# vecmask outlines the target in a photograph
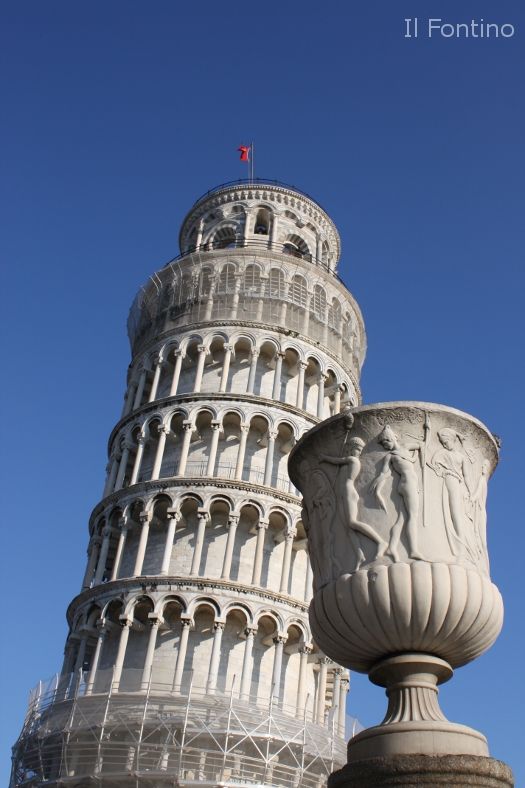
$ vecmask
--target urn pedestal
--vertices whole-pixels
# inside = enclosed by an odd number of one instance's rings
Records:
[[[370,681],[386,688],[389,706],[383,722],[358,734],[349,742],[346,778],[333,776],[331,785],[512,785],[510,770],[501,779],[491,772],[486,739],[481,733],[445,718],[438,704],[438,685],[452,678],[453,670],[478,657],[495,642],[503,622],[503,605],[498,589],[490,580],[486,538],[486,509],[487,483],[498,461],[498,441],[479,421],[453,408],[428,403],[393,402],[355,408],[326,421],[309,431],[293,450],[289,463],[291,479],[303,494],[303,521],[306,525],[314,579],[314,596],[310,606],[310,621],[315,640],[330,658],[350,669],[369,674]],[[453,782],[450,778],[450,757],[457,766],[461,762],[476,763],[480,782]],[[409,782],[418,757],[435,776],[430,781]],[[381,782],[394,758],[402,781]],[[367,770],[378,771],[376,777],[363,777]],[[349,782],[349,770],[361,777]]]

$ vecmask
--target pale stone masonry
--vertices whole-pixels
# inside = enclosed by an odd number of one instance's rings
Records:
[[[24,728],[14,750],[12,786],[98,785],[109,786],[237,785],[318,786],[345,761],[344,728],[348,673],[324,656],[312,639],[307,615],[312,579],[299,495],[287,476],[287,456],[298,439],[320,420],[360,401],[359,377],[365,351],[365,332],[359,308],[336,274],[341,247],[337,230],[325,211],[307,195],[278,183],[236,183],[216,188],[197,201],[181,225],[179,257],[151,276],[132,306],[128,324],[132,356],[123,411],[109,438],[107,475],[103,496],[90,518],[87,563],[81,589],[68,608],[69,632],[62,671],[52,682],[41,683],[33,693]]]

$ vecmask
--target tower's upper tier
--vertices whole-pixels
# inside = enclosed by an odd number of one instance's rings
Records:
[[[242,247],[267,248],[310,261],[335,273],[340,255],[340,237],[334,224],[326,212],[310,197],[298,189],[279,182],[256,179],[255,181],[239,181],[223,184],[211,190],[197,200],[187,215],[181,227],[179,238],[180,249],[182,254],[194,251]]]

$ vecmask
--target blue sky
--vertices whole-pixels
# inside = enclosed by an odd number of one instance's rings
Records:
[[[523,100],[525,13],[520,2],[400,2],[275,2],[240,4],[118,1],[81,3],[23,0],[0,4],[2,179],[0,189],[2,232],[3,484],[4,688],[2,776],[7,783],[9,748],[21,726],[29,687],[59,669],[66,632],[65,608],[79,588],[85,564],[88,518],[102,491],[107,437],[120,412],[129,353],[125,332],[126,315],[136,290],[149,274],[176,254],[179,223],[195,199],[213,185],[247,175],[235,151],[240,143],[256,140],[256,175],[296,184],[316,197],[336,221],[344,244],[340,272],[363,309],[370,344],[362,382],[365,402],[415,398],[445,403],[473,413],[503,438],[501,462],[489,489],[489,533],[493,578],[504,596],[507,623],[491,652],[459,671],[442,693],[442,706],[452,720],[472,725],[487,734],[492,754],[507,761],[525,784],[520,713],[523,702],[523,444],[522,393],[525,113]],[[517,34],[509,39],[404,38],[404,17],[456,22],[479,20],[514,24]],[[378,721],[386,708],[382,690],[354,675],[349,709],[367,725]]]

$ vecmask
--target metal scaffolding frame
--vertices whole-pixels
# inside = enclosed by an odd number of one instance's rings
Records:
[[[55,678],[44,685],[41,681],[31,696],[22,732],[13,750],[12,788],[36,786],[44,783],[49,786],[153,786],[160,788],[179,786],[282,786],[286,788],[320,788],[333,770],[341,767],[346,759],[346,744],[338,734],[335,720],[327,727],[308,721],[306,711],[302,719],[271,697],[240,699],[238,691],[212,692],[189,681],[180,693],[167,685],[150,681],[145,690],[116,692],[112,680],[105,691],[86,694],[88,674],[79,673]],[[125,675],[123,685],[129,685]]]

